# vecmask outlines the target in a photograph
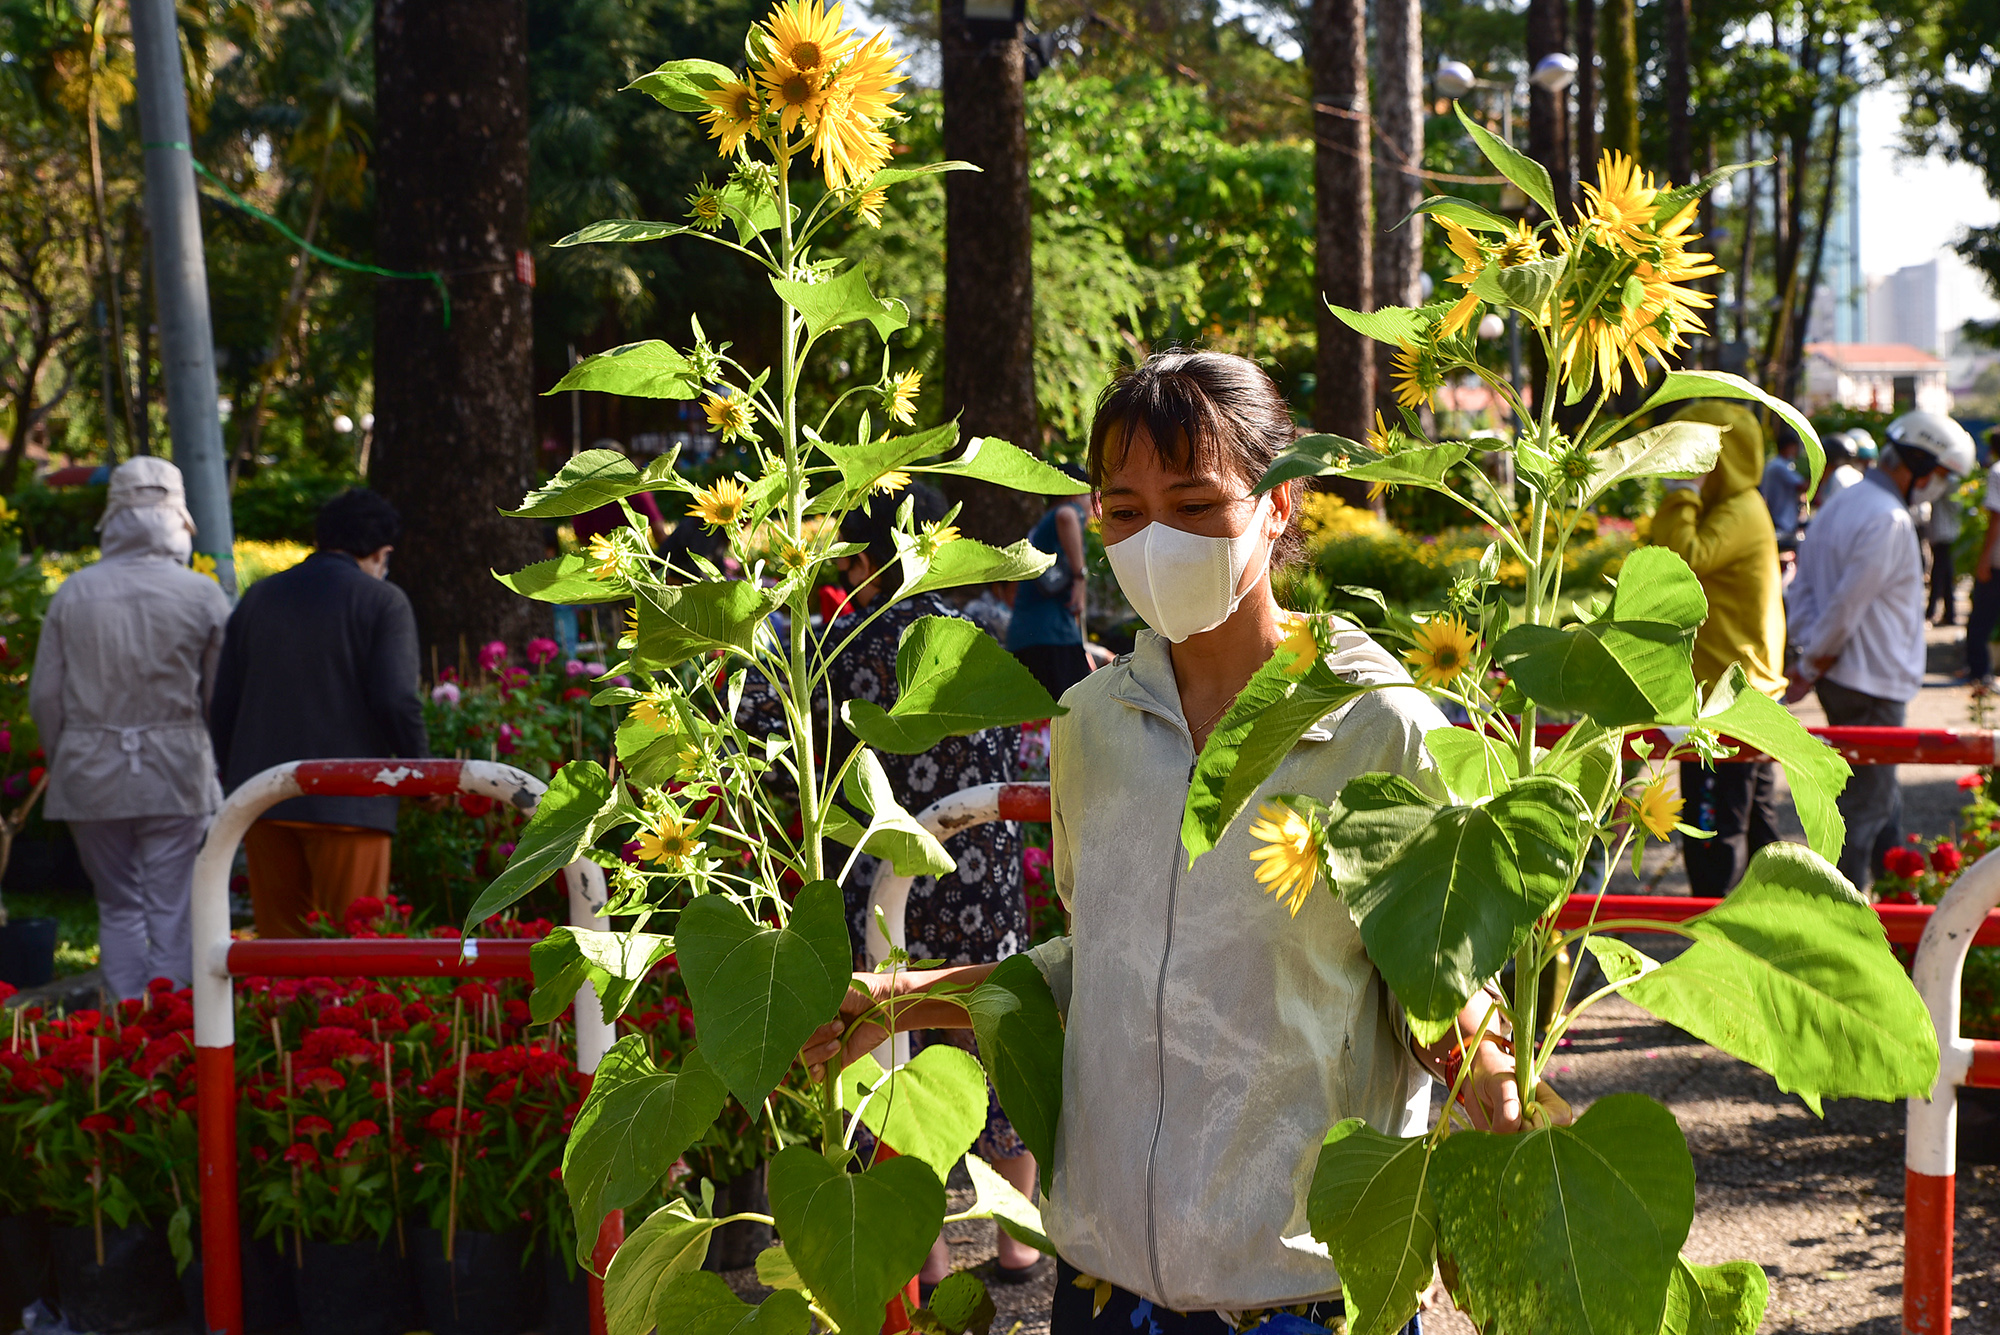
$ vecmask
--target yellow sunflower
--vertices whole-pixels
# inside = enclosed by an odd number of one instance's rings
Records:
[[[673,729],[676,721],[667,695],[663,692],[648,692],[632,704],[629,710],[630,716],[652,727],[662,729]]]
[[[890,495],[909,485],[911,475],[905,470],[892,470],[885,473],[872,484],[871,490],[878,494]]]
[[[789,135],[803,118],[808,124],[817,122],[827,101],[828,90],[824,87],[818,74],[798,71],[781,64],[775,64],[759,70],[757,75],[770,108],[780,114],[782,132]]]
[[[1446,231],[1448,248],[1461,262],[1463,267],[1459,273],[1450,276],[1447,281],[1469,288],[1487,264],[1487,256],[1478,239],[1467,229],[1449,219],[1439,218],[1439,222]],[[1446,314],[1440,326],[1441,336],[1449,336],[1464,328],[1478,312],[1482,301],[1468,290]]]
[[[886,189],[872,189],[863,192],[857,199],[853,207],[858,217],[871,228],[879,228],[882,224],[882,215],[886,202]]]
[[[919,547],[923,556],[927,558],[934,556],[939,549],[951,542],[959,540],[962,536],[956,526],[932,522],[924,524],[919,534]]]
[[[708,128],[709,137],[721,140],[718,149],[719,155],[727,157],[735,153],[746,137],[754,133],[762,110],[761,101],[754,83],[731,80],[712,90],[703,90],[702,97],[712,108],[701,115]]]
[[[856,52],[853,58],[835,74],[831,91],[851,99],[855,111],[878,124],[894,115],[893,106],[902,93],[893,86],[906,80],[908,76],[898,68],[905,58],[893,50],[886,32],[879,32]]]
[[[836,191],[866,185],[889,160],[894,151],[894,142],[858,104],[852,92],[842,89],[824,98],[813,119],[812,158],[821,168],[828,188]]]
[[[1292,661],[1284,670],[1290,676],[1302,676],[1319,660],[1320,651],[1312,617],[1297,615],[1291,618],[1290,629],[1278,648],[1277,653],[1292,655]]]
[[[1427,340],[1419,344],[1400,344],[1394,359],[1394,388],[1398,404],[1413,410],[1423,407],[1442,385],[1444,376],[1437,364],[1434,345]]]
[[[837,2],[827,9],[817,0],[784,0],[763,24],[771,39],[771,69],[781,65],[789,70],[819,80],[853,48],[858,38],[854,31],[842,29],[843,5]]]
[[[1672,834],[1677,826],[1684,803],[1682,798],[1667,793],[1665,775],[1655,775],[1635,798],[1627,799],[1634,813],[1642,826],[1655,837],[1664,840]]]
[[[753,407],[746,397],[732,394],[718,394],[710,392],[703,401],[703,411],[711,428],[717,431],[725,443],[740,437],[755,438]]]
[[[1457,614],[1445,617],[1435,617],[1417,627],[1414,633],[1415,647],[1405,652],[1404,657],[1416,671],[1416,680],[1421,685],[1446,687],[1470,667],[1473,654],[1477,646],[1477,636]]]
[[[726,219],[721,192],[705,183],[687,199],[688,206],[687,215],[692,226],[701,231],[713,232],[719,230]]]
[[[1314,885],[1319,872],[1317,844],[1311,824],[1290,806],[1265,802],[1259,805],[1259,820],[1249,825],[1248,834],[1263,845],[1251,852],[1256,878],[1295,918]]]
[[[907,425],[914,423],[916,398],[921,385],[922,373],[915,369],[907,369],[894,377],[884,395],[884,409],[891,420]]]
[[[623,555],[614,540],[608,535],[601,534],[591,537],[587,553],[589,559],[596,563],[591,570],[592,576],[599,579],[614,578],[622,573]]]
[[[1607,242],[1635,255],[1645,248],[1658,193],[1650,174],[1642,171],[1636,162],[1622,153],[1606,149],[1599,162],[1597,183],[1583,185],[1590,207],[1584,221],[1586,226]]]
[[[636,836],[640,858],[656,864],[671,865],[684,863],[698,851],[700,844],[693,834],[694,826],[671,815],[658,815],[651,818],[651,828],[642,828]]]
[[[688,513],[713,529],[725,529],[734,525],[741,517],[747,503],[747,493],[739,483],[729,478],[720,478],[708,488],[697,489],[693,503]]]

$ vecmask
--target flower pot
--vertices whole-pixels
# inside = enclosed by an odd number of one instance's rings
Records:
[[[556,1251],[543,1251],[542,1270],[544,1298],[542,1316],[537,1328],[543,1335],[590,1335],[590,1316],[587,1284],[589,1276],[583,1267]]]
[[[175,1320],[183,1315],[182,1295],[164,1231],[140,1224],[117,1229],[107,1224],[103,1227],[104,1263],[99,1266],[93,1228],[57,1227],[51,1230],[50,1241],[60,1308],[65,1323],[73,1330],[104,1335],[155,1328]]]
[[[751,1221],[740,1221],[722,1226],[713,1232],[703,1268],[712,1271],[732,1271],[754,1266],[757,1255],[773,1244],[771,1226]],[[717,1215],[744,1213],[769,1213],[765,1164],[759,1163],[755,1168],[719,1186],[716,1194],[715,1211]]]
[[[527,1264],[525,1231],[519,1229],[496,1234],[460,1229],[454,1234],[452,1259],[446,1260],[443,1231],[426,1227],[412,1230],[410,1237],[424,1328],[436,1335],[516,1335],[530,1328],[539,1306],[537,1290],[542,1278],[541,1269]]]
[[[22,1310],[40,1299],[53,1299],[54,1293],[49,1264],[47,1219],[38,1211],[18,1214],[0,1215],[0,1321],[13,1327],[20,1321]]]
[[[14,918],[0,928],[0,980],[19,988],[39,987],[51,981],[54,974],[54,956],[57,942],[58,920],[52,917]]]
[[[241,1279],[243,1325],[246,1332],[272,1331],[298,1324],[298,1309],[294,1283],[295,1267],[280,1251],[274,1239],[254,1239],[245,1226],[241,1232],[239,1271]],[[196,1330],[206,1330],[203,1260],[199,1251],[180,1277],[184,1301]],[[194,1235],[199,1246],[199,1232],[197,1223]]]
[[[1959,1165],[2000,1165],[2000,1089],[1960,1088],[1957,1093],[1958,1115],[1956,1137],[1956,1154]]]
[[[302,1335],[401,1335],[421,1327],[410,1262],[398,1253],[394,1242],[333,1243],[306,1241],[302,1248],[303,1263],[296,1276],[297,1306]]]

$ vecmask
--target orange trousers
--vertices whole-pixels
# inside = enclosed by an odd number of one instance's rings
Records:
[[[306,918],[315,909],[325,913],[337,924],[356,897],[385,895],[388,885],[392,835],[376,829],[305,822],[262,820],[253,823],[244,840],[256,932],[263,940],[307,937]]]

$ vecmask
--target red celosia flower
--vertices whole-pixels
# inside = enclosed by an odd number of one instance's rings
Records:
[[[310,1144],[303,1142],[295,1142],[285,1150],[283,1157],[284,1161],[297,1166],[308,1167],[316,1165],[319,1160],[318,1151]]]
[[[308,1115],[298,1119],[296,1123],[296,1133],[302,1135],[314,1135],[330,1132],[333,1124],[325,1117],[316,1115]]]
[[[117,1130],[119,1120],[112,1115],[100,1112],[84,1116],[78,1124],[82,1130],[94,1134]]]

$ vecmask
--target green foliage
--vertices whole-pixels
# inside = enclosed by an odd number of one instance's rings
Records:
[[[864,1056],[841,1072],[842,1106],[899,1154],[913,1157],[928,1164],[941,1182],[947,1177],[985,1127],[984,1093],[985,1077],[977,1060],[959,1048],[933,1043],[892,1073],[885,1074],[872,1057]]]
[[[862,1173],[846,1173],[806,1147],[796,1146],[781,1152],[771,1163],[768,1176],[772,1213],[797,1272],[842,1331],[866,1331],[878,1327],[886,1304],[921,1267],[945,1215],[945,1190],[929,1167],[919,1158],[897,1158],[876,1163]]]
[[[943,739],[1042,718],[1064,712],[1026,668],[974,624],[958,617],[925,617],[912,622],[903,633],[897,655],[898,698],[890,711],[866,701],[853,701],[843,708],[843,721],[864,743],[895,754],[921,754]]]
[[[1023,954],[1002,961],[964,1001],[979,1042],[980,1058],[1012,1126],[1039,1162],[1051,1162],[1063,1095],[1063,1025],[1051,989],[1035,963]]]
[[[1333,1127],[1321,1149],[1309,1199],[1308,1215],[1314,1237],[1327,1245],[1353,1306],[1348,1313],[1352,1335],[1391,1335],[1417,1313],[1419,1298],[1432,1282],[1437,1232],[1437,1208],[1428,1185],[1433,1151],[1426,1138],[1400,1139],[1375,1132],[1359,1119],[1348,1119]]]
[[[652,1317],[657,1329],[687,1335],[806,1335],[811,1326],[812,1318],[806,1298],[797,1291],[779,1290],[755,1307],[738,1299],[721,1276],[704,1270],[679,1276],[661,1292]]]
[[[628,1237],[613,1258],[604,1275],[604,1302],[607,1335],[643,1335],[654,1326],[660,1312],[677,1310],[671,1293],[682,1278],[699,1271],[718,1221],[694,1215],[683,1202],[675,1201],[652,1214]]]

